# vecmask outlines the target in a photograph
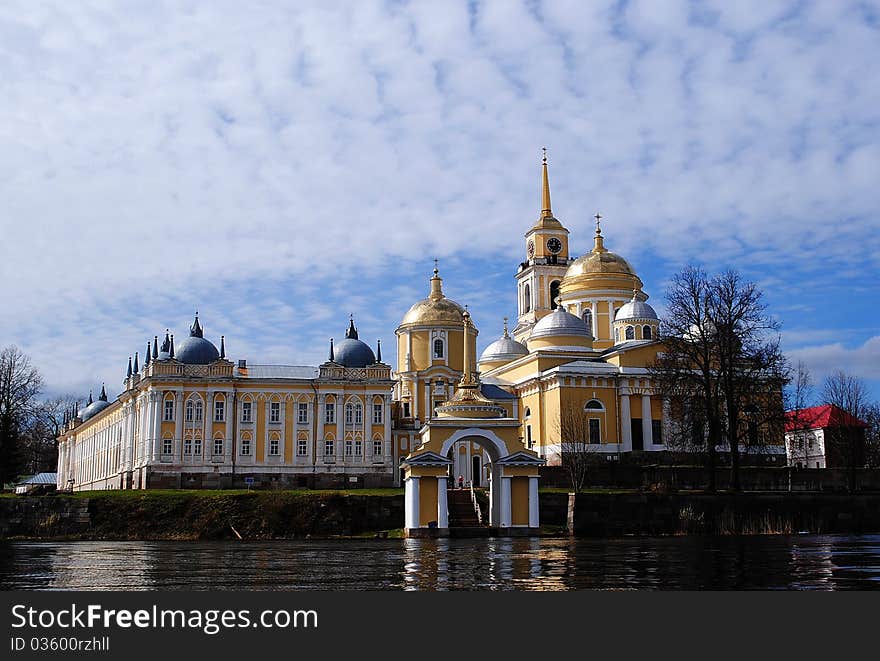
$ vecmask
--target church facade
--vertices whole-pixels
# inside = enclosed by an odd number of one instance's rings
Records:
[[[395,333],[398,346],[390,364],[359,338],[353,319],[343,340],[330,347],[327,361],[317,366],[260,365],[228,360],[223,336],[218,346],[207,339],[197,315],[186,338],[175,347],[171,333],[147,343],[143,365],[130,358],[122,393],[112,402],[105,396],[70,414],[59,438],[58,488],[79,490],[148,488],[407,486],[407,497],[422,514],[410,529],[438,520],[430,515],[446,478],[495,490],[490,516],[508,525],[535,526],[538,466],[560,464],[564,421],[574,412],[584,420],[583,436],[591,451],[614,459],[625,453],[664,451],[665,410],[653,387],[648,368],[659,350],[659,320],[636,272],[624,258],[606,249],[598,214],[592,250],[576,258],[569,253],[569,232],[552,212],[546,157],[542,165],[542,207],[537,220],[524,235],[523,258],[516,271],[517,315],[511,332],[505,320],[499,337],[477,358],[477,332],[465,307],[446,296],[436,267],[424,297],[405,312]],[[439,479],[428,488],[423,480],[416,495],[416,481],[427,475]]]

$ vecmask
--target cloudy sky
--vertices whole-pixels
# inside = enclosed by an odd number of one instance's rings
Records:
[[[32,356],[52,392],[85,395],[104,381],[118,393],[129,355],[167,327],[182,337],[197,308],[209,338],[225,335],[230,356],[254,363],[316,364],[324,359],[329,336],[340,338],[352,312],[365,340],[393,348],[395,327],[408,307],[427,292],[433,257],[439,258],[447,294],[472,308],[483,347],[499,333],[503,315],[515,315],[514,270],[523,253],[523,234],[538,216],[540,147],[548,147],[554,212],[571,231],[574,252],[589,250],[593,213],[603,213],[607,246],[633,262],[658,308],[670,276],[689,261],[713,270],[734,266],[763,287],[792,359],[807,361],[817,379],[838,366],[868,380],[880,397],[880,185],[880,2],[739,0],[700,3],[664,1],[328,2],[5,1],[0,6],[0,216],[2,231],[0,345],[15,343]]]

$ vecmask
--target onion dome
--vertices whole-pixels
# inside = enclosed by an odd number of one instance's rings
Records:
[[[163,342],[160,347],[158,352],[153,359],[157,360],[162,361],[170,359],[172,357],[171,350],[171,344],[169,332],[169,329],[166,329],[166,333]]]
[[[102,389],[98,400],[92,402],[92,396],[90,392],[88,405],[77,412],[77,416],[83,421],[87,420],[106,408],[110,406],[103,383],[102,385]]]
[[[442,280],[439,276],[439,271],[435,267],[431,281],[431,291],[428,297],[414,304],[405,315],[401,322],[401,326],[414,325],[451,324],[458,326],[462,325],[464,308],[456,302],[445,297],[442,291]]]
[[[362,368],[376,363],[376,358],[371,348],[365,343],[359,340],[357,331],[352,318],[349,327],[346,331],[344,339],[333,347],[331,360],[346,367],[355,368]]]
[[[658,320],[658,316],[653,308],[643,300],[638,299],[639,292],[634,290],[632,300],[622,306],[618,311],[615,317],[615,321],[636,320],[643,320],[654,321]]]
[[[219,352],[213,343],[203,337],[203,331],[198,318],[198,312],[196,314],[194,322],[190,329],[190,336],[184,339],[177,347],[174,356],[178,361],[187,364],[208,364],[217,361],[220,357]]]
[[[504,317],[503,336],[490,344],[484,351],[479,360],[479,364],[481,368],[487,366],[491,368],[516,359],[528,354],[528,349],[524,345],[510,337],[507,324],[508,319]]]

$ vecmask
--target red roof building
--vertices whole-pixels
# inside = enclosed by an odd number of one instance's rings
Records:
[[[864,462],[864,441],[867,424],[844,410],[832,404],[828,404],[798,410],[785,412],[785,440],[788,465],[810,468],[818,468],[852,466],[861,466]]]

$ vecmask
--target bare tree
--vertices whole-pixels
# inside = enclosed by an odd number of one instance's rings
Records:
[[[848,468],[848,487],[852,491],[857,490],[857,469],[864,466],[866,462],[865,451],[866,431],[865,427],[850,425],[831,426],[826,433],[825,444],[826,456]],[[824,379],[820,396],[824,403],[836,406],[849,414],[862,423],[866,422],[871,406],[867,386],[861,379],[839,370]]]
[[[720,384],[716,376],[716,364],[712,341],[714,330],[711,325],[708,307],[710,281],[705,271],[697,266],[689,266],[674,276],[666,294],[667,312],[661,323],[661,338],[664,348],[651,368],[652,377],[664,399],[668,402],[672,425],[666,440],[672,449],[704,452],[708,477],[707,489],[715,490],[716,447],[721,441],[721,401]]]
[[[20,438],[23,429],[29,418],[33,416],[37,407],[37,397],[42,387],[42,379],[37,369],[31,365],[30,358],[13,344],[0,350],[0,485],[17,478],[23,466]]]
[[[20,431],[19,444],[25,471],[30,473],[49,472],[54,471],[57,465],[57,440],[63,424],[66,411],[70,411],[76,404],[76,399],[72,396],[61,396],[42,401],[36,406],[34,410],[24,421]]]
[[[560,438],[560,458],[561,464],[569,480],[572,490],[576,492],[582,488],[586,478],[593,452],[597,444],[590,444],[590,423],[587,413],[574,407],[563,407],[560,413],[557,432]]]
[[[880,402],[874,402],[867,407],[864,420],[867,424],[865,443],[865,463],[866,467],[875,468],[880,468]]]
[[[740,448],[745,444],[760,442],[760,429],[768,430],[770,437],[781,442],[784,413],[782,390],[788,379],[788,364],[779,347],[778,324],[767,312],[762,293],[754,283],[745,282],[736,271],[730,270],[711,278],[699,267],[689,266],[675,276],[667,294],[667,313],[661,324],[664,349],[650,369],[663,397],[670,403],[669,411],[682,417],[673,421],[679,438],[690,438],[690,445],[698,446],[701,434],[705,437],[709,490],[715,489],[716,446],[728,445],[731,465],[731,488],[740,489]]]

